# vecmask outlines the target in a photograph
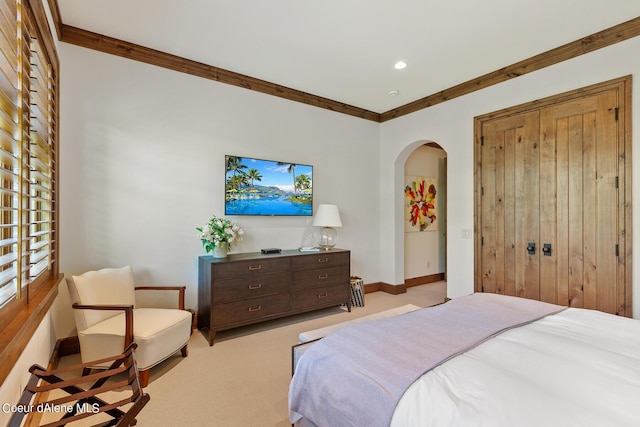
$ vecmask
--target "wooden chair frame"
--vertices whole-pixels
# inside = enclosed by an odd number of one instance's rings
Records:
[[[53,370],[47,370],[38,365],[34,365],[29,369],[31,376],[24,390],[18,406],[21,410],[14,413],[8,425],[10,427],[19,427],[25,415],[40,412],[37,408],[49,408],[49,412],[58,411],[54,408],[71,409],[62,411],[62,417],[58,420],[43,425],[43,427],[55,427],[100,414],[111,416],[110,420],[100,422],[93,426],[133,426],[137,424],[136,416],[150,399],[149,395],[143,392],[136,363],[134,349],[138,346],[133,342],[127,348],[124,353],[104,359]],[[108,362],[112,362],[108,369],[91,375],[75,377],[71,379],[63,379],[59,375],[69,372],[84,369],[88,366]],[[111,403],[98,396],[106,392],[123,388],[127,386],[131,388],[131,396]],[[32,403],[34,395],[48,399],[48,393],[55,390],[63,390],[67,395],[42,402]],[[111,377],[127,372],[127,378],[104,385]],[[78,385],[86,382],[96,381],[88,388],[83,388]],[[125,412],[118,408],[133,403]]]
[[[73,309],[94,310],[109,310],[124,311],[125,317],[125,340],[124,347],[126,348],[132,344],[134,340],[134,317],[133,315],[134,305],[82,305],[75,302],[72,306]],[[178,309],[185,310],[185,296],[186,286],[175,287],[161,286],[142,286],[133,288],[136,290],[151,290],[174,291],[178,291]],[[143,387],[147,387],[149,381],[150,369],[139,371],[140,380]],[[181,350],[181,354],[184,358],[188,356],[188,343]],[[87,366],[83,371],[83,375],[89,375],[91,371],[91,367]]]

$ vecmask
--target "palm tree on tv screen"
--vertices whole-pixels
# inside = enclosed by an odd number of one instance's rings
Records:
[[[242,158],[233,156],[227,156],[226,163],[226,172],[233,171],[233,176],[236,176],[236,173],[244,174],[246,173],[242,170],[248,167],[242,163]]]
[[[236,198],[241,186],[247,184],[246,176],[242,175],[237,175],[235,176],[231,176],[227,178],[226,183],[226,199],[229,200]]]
[[[305,174],[304,174],[297,176],[295,186],[297,190],[305,190],[310,188],[311,186],[311,180],[309,176]]]
[[[288,165],[287,169],[288,173],[291,173],[292,175],[294,187],[294,194],[297,194],[295,168],[296,164],[291,163],[277,162],[277,164],[281,166],[284,165]]]
[[[226,173],[233,172],[232,176],[228,176],[226,180],[226,188],[227,198],[232,195],[229,193],[234,193],[238,191],[241,185],[248,184],[247,174],[242,170],[248,167],[242,163],[242,158],[234,156],[226,156]]]
[[[261,175],[259,170],[252,168],[247,171],[246,174],[247,179],[250,180],[250,184],[253,188],[254,184],[254,180],[257,181],[262,181],[262,175]]]

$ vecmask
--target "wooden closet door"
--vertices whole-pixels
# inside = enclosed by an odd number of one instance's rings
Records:
[[[625,239],[628,213],[625,193],[618,188],[621,181],[624,185],[629,167],[625,152],[630,153],[619,118],[621,90],[616,87],[531,108],[527,111],[509,115],[499,112],[477,120],[476,131],[481,133],[481,143],[476,152],[478,189],[476,224],[481,242],[476,257],[476,291],[514,295],[574,307],[597,309],[605,312],[631,316],[630,266],[625,266],[625,260],[630,258],[630,244]]]
[[[539,250],[539,211],[540,197],[538,181],[539,177],[539,111],[532,112],[485,122],[482,129],[483,140],[481,150],[482,165],[481,212],[481,288],[476,291],[499,293],[535,299],[539,299],[539,259],[537,254]],[[529,244],[535,245],[535,254],[529,254],[526,249]]]
[[[618,159],[617,94],[613,91],[541,109],[540,203],[540,234],[541,244],[551,244],[551,254],[540,258],[540,286],[541,300],[568,306],[589,308],[617,314],[619,303],[617,292],[618,262],[617,248],[618,222]]]

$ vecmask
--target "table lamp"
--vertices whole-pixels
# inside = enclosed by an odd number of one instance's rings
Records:
[[[315,226],[323,227],[320,234],[319,245],[323,250],[331,250],[337,244],[337,231],[332,227],[341,227],[342,225],[340,216],[337,205],[329,204],[320,204],[315,215],[314,220],[312,225]]]

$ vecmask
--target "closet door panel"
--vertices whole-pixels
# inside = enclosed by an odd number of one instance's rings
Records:
[[[551,244],[551,255],[541,257],[541,300],[564,305],[583,306],[583,237],[584,205],[583,184],[584,178],[590,174],[584,170],[583,148],[584,135],[582,110],[586,103],[582,100],[574,105],[564,105],[543,110],[541,117],[541,133],[547,145],[555,147],[555,162],[541,162],[541,190],[547,193],[541,202],[541,236],[542,244]]]
[[[538,182],[538,143],[539,137],[538,126],[539,116],[538,111],[488,122],[483,128],[484,143],[481,150],[482,156],[482,189],[481,230],[482,238],[481,255],[482,291],[513,295],[537,299],[539,294],[539,276],[538,255],[527,254],[527,244],[532,243],[538,244],[538,217],[537,206],[539,202]],[[536,252],[541,249],[537,245]]]
[[[576,115],[562,120],[567,122],[568,166],[568,198],[564,200],[558,200],[559,205],[566,206],[568,219],[567,226],[568,243],[567,245],[568,253],[566,257],[568,264],[565,268],[568,272],[568,286],[569,306],[583,306],[583,288],[584,284],[583,269],[584,260],[583,253],[584,213],[583,206],[583,181],[586,176],[591,175],[595,172],[583,169],[583,115]]]
[[[582,307],[591,308],[596,308],[597,302],[597,245],[596,233],[588,230],[596,230],[598,225],[597,214],[597,178],[596,173],[597,155],[596,148],[597,144],[596,125],[597,116],[595,112],[585,116],[585,121],[583,145],[583,165],[584,169],[583,182],[583,227],[585,231],[583,235],[583,280],[582,284],[583,296]]]
[[[496,272],[498,260],[496,258],[496,247],[499,243],[498,241],[497,224],[495,220],[496,194],[495,184],[496,180],[496,150],[498,135],[491,133],[484,145],[482,149],[483,169],[482,168],[483,185],[482,190],[483,194],[482,213],[482,263],[482,292],[499,293],[498,285],[496,279]]]
[[[515,271],[516,259],[516,250],[522,250],[521,242],[516,242],[515,237],[516,224],[515,215],[515,171],[514,164],[515,160],[516,138],[515,130],[510,130],[505,133],[504,150],[504,163],[503,167],[504,173],[504,196],[502,200],[502,204],[504,208],[504,241],[503,245],[504,261],[504,294],[512,296],[516,296],[516,275]]]
[[[539,112],[527,113],[524,125],[515,130],[515,157],[514,161],[515,199],[514,211],[515,215],[515,257],[516,261],[515,280],[516,296],[539,300],[540,291],[539,286],[539,259],[542,248],[539,239],[539,131]],[[535,244],[535,254],[529,254],[526,247],[531,243]]]
[[[508,263],[505,257],[506,253],[505,217],[506,215],[504,202],[505,198],[505,186],[507,185],[505,181],[505,142],[510,139],[509,132],[498,134],[496,140],[497,146],[494,152],[495,154],[495,196],[494,200],[495,234],[496,236],[494,244],[495,273],[495,287],[494,292],[502,294],[506,293],[505,286],[505,267]]]
[[[618,241],[617,235],[618,225],[618,191],[616,183],[618,175],[618,137],[617,122],[615,118],[617,103],[616,93],[610,92],[599,95],[595,133],[597,142],[596,151],[596,221],[597,229],[596,233],[597,263],[597,304],[596,309],[612,313],[624,312],[624,292],[621,293],[616,284],[618,280],[618,258],[615,248]]]
[[[562,159],[567,157],[563,150],[562,141],[557,141],[555,126],[550,126],[546,129],[543,124],[540,133],[540,199],[539,214],[541,251],[546,243],[552,246],[549,255],[541,254],[540,259],[540,300],[552,303],[557,303],[559,290],[557,285],[562,281],[561,277],[563,272],[557,269],[557,259],[562,258],[563,246],[556,238],[558,230],[558,224],[565,212],[557,208],[557,199],[563,197],[559,194],[566,189],[566,174],[563,168]],[[540,117],[541,123],[554,123],[548,120],[548,111],[542,110]]]
[[[542,300],[575,307],[597,308],[601,292],[598,285],[602,280],[599,276],[601,269],[612,281],[610,261],[616,242],[610,243],[598,236],[604,235],[615,240],[617,224],[610,210],[617,212],[617,200],[610,201],[615,195],[615,169],[616,159],[617,143],[614,131],[613,139],[599,128],[606,129],[607,115],[603,115],[598,106],[606,95],[597,95],[543,109],[541,113],[541,134],[545,144],[547,139],[555,141],[556,160],[555,171],[557,193],[555,239],[553,256],[541,258],[542,279],[541,284]],[[554,240],[551,228],[542,225],[545,220],[544,208],[545,202],[541,202],[541,241],[545,242]],[[549,183],[543,183],[543,177],[553,173],[541,162],[541,188]],[[604,174],[610,182],[600,184]],[[546,264],[555,259],[555,269]],[[610,217],[609,221],[601,221],[598,217]],[[556,298],[553,297],[554,273]],[[606,214],[598,213],[605,208]],[[608,207],[600,206],[604,202]]]
[[[570,151],[569,136],[569,121],[565,118],[556,119],[554,109],[546,109],[542,114],[543,119],[541,125],[542,132],[549,134],[556,144],[556,159],[557,163],[556,172],[556,181],[557,193],[554,202],[557,220],[555,227],[555,236],[545,236],[545,240],[554,239],[555,243],[552,255],[555,261],[555,270],[556,274],[555,283],[551,283],[551,277],[547,276],[548,286],[556,285],[556,297],[555,301],[551,298],[546,299],[547,302],[569,305],[569,284],[570,280],[569,261],[569,246],[570,234],[569,229],[570,217],[568,201],[570,192],[571,174],[569,166]]]
[[[615,117],[615,94],[607,93],[568,102],[541,110],[541,140],[540,185],[541,191],[540,218],[540,234],[541,244],[552,243],[552,256],[542,256],[540,262],[541,300],[576,307],[592,308],[614,313],[617,299],[615,246],[617,241],[617,218],[618,206],[616,185],[617,165],[617,137]],[[555,163],[552,153],[555,148]]]

